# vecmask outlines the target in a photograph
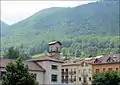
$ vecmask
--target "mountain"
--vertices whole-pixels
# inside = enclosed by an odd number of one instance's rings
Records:
[[[9,25],[4,22],[0,20],[1,31],[2,31],[0,35],[2,37],[6,35],[4,34],[7,29],[8,31]]]
[[[119,2],[117,1],[98,1],[100,2],[96,2],[78,6],[76,7],[70,8],[58,7],[54,7],[42,10],[33,15],[28,18],[17,23],[12,25],[9,27],[10,29],[6,31],[7,35],[7,37],[2,38],[2,43],[3,48],[6,48],[10,46],[15,46],[19,47],[23,44],[26,48],[27,49],[34,51],[36,50],[33,50],[35,46],[37,47],[41,47],[42,51],[38,51],[42,53],[45,49],[43,44],[43,48],[41,44],[45,42],[47,43],[53,40],[57,40],[66,41],[70,39],[73,39],[80,36],[87,36],[91,35],[100,36],[118,36],[119,34]]]

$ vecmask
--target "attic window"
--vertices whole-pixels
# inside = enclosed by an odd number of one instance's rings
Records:
[[[109,62],[114,62],[114,60],[110,58],[106,61]]]

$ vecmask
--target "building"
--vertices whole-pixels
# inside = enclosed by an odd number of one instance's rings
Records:
[[[80,63],[77,62],[76,64],[76,60],[71,60],[73,59],[69,60],[62,64],[61,73],[62,71],[62,83],[67,84],[78,84],[77,81],[78,77],[77,79],[78,70]]]
[[[92,58],[87,58],[89,59],[85,58],[84,62],[83,60],[80,66],[79,67],[79,73],[78,74],[79,80],[78,80],[80,85],[92,85],[92,62],[95,60]]]
[[[36,74],[37,82],[38,80],[39,84],[43,84],[43,79],[42,79],[44,72],[45,74],[45,69],[44,69],[39,65],[35,62],[25,62],[26,65],[28,65],[29,71],[32,73]],[[3,73],[4,75],[6,65],[10,62],[14,62],[16,60],[10,59],[2,59],[1,57],[0,62],[0,77],[2,77]]]
[[[63,63],[63,62],[60,58],[60,46],[62,45],[59,41],[55,41],[50,43],[49,44],[49,53],[51,54],[44,56],[42,56],[38,58],[32,59],[30,59],[24,62],[27,66],[28,64],[29,72],[30,72],[35,74],[36,76],[36,78],[40,85],[41,84],[47,84],[45,85],[50,84],[54,84],[52,85],[57,84],[61,84],[61,63]],[[11,61],[13,62],[16,60],[8,59],[2,59],[0,60],[2,64],[0,64],[0,72],[1,70],[0,74],[1,73],[3,74],[5,70],[5,65],[6,67],[7,63]]]
[[[114,71],[120,71],[120,54],[113,54],[109,55],[105,55],[99,58],[95,59],[95,60],[92,65],[93,73],[95,74],[101,72],[109,71],[113,70]]]
[[[62,72],[61,70],[62,74],[62,83],[72,84],[79,85],[91,85],[92,77],[92,65],[93,59],[87,59],[84,58],[75,60],[73,59],[69,60],[62,64],[62,70],[61,68]]]

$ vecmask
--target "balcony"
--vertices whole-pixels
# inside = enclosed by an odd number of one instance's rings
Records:
[[[64,79],[64,82],[67,83],[68,83],[68,79]]]
[[[69,79],[69,82],[74,82],[74,79]]]
[[[76,81],[76,78],[72,79],[75,81]]]
[[[70,75],[72,75],[76,74],[76,71],[73,71],[69,72]]]

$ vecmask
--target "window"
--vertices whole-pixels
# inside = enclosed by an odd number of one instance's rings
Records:
[[[52,47],[50,47],[50,52],[52,52]]]
[[[103,72],[105,72],[105,68],[103,68]]]
[[[116,68],[116,71],[118,71],[118,68]]]
[[[81,77],[79,77],[79,81],[81,81]]]
[[[88,63],[85,63],[86,66],[88,66]]]
[[[76,76],[74,76],[74,81],[76,81]]]
[[[99,73],[99,69],[96,69],[96,73]]]
[[[86,83],[87,80],[85,76],[83,79],[84,84],[85,83]]]
[[[53,74],[51,76],[51,81],[53,82],[57,82],[57,75]]]
[[[89,74],[91,74],[91,69],[89,69]]]
[[[71,75],[71,81],[70,79],[71,83],[73,80]]]
[[[68,76],[65,76],[65,83],[68,83]]]
[[[112,69],[113,68],[108,68],[108,71],[111,71]]]
[[[83,71],[83,75],[86,76],[87,76],[87,70],[85,68]]]
[[[74,74],[76,74],[76,68],[74,68]]]
[[[89,81],[91,81],[91,77],[89,77]]]
[[[62,69],[62,74],[64,74],[64,69]]]
[[[66,74],[68,74],[68,69],[66,69]]]
[[[118,71],[118,68],[116,68],[116,71]]]
[[[72,68],[71,70],[71,75],[72,73]]]
[[[84,64],[84,63],[82,63],[81,65],[83,68]]]
[[[52,69],[57,69],[57,65],[52,65]]]
[[[64,76],[62,76],[62,83],[64,83]]]

